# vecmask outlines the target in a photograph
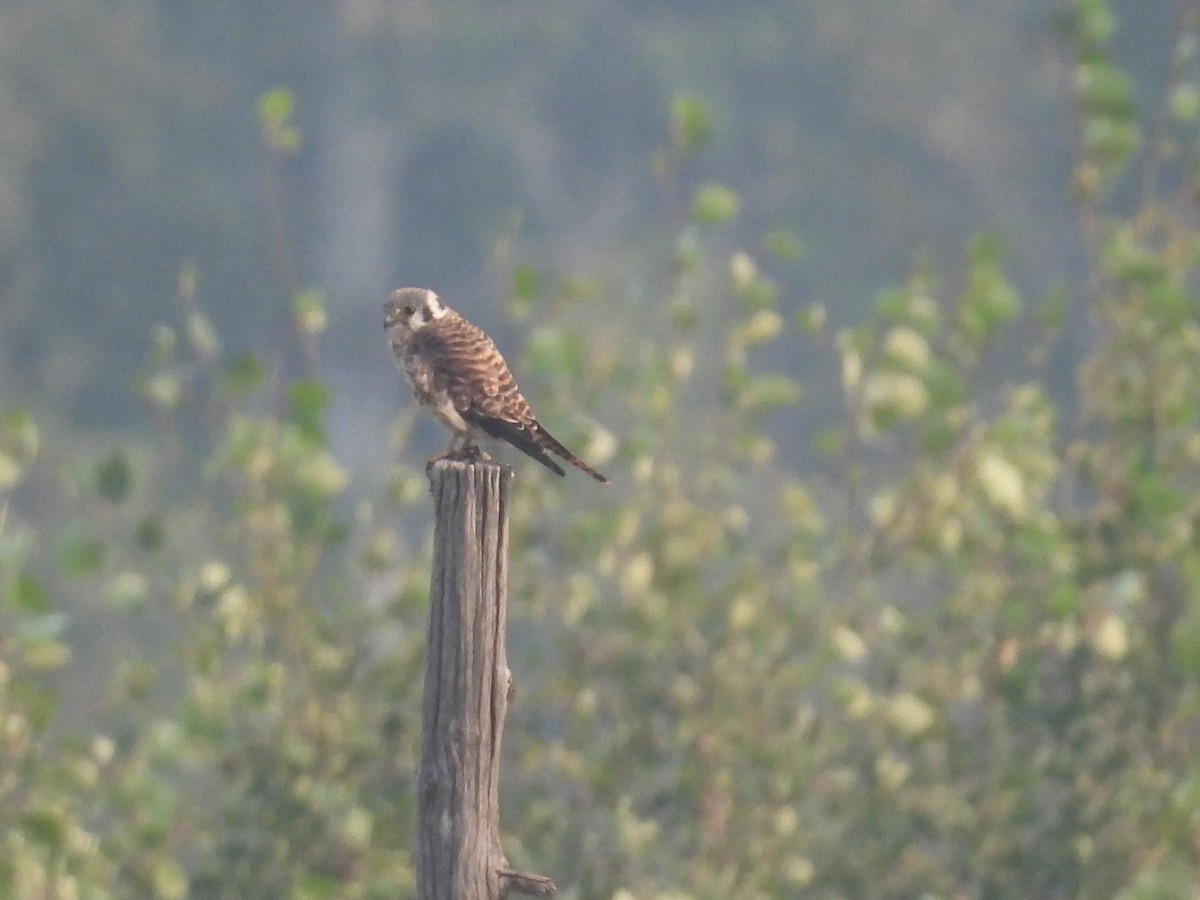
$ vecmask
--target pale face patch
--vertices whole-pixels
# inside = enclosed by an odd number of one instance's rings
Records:
[[[444,306],[436,293],[431,290],[426,290],[424,301],[416,306],[405,307],[404,314],[406,322],[410,330],[414,332],[434,321],[441,319],[447,314],[448,308]]]

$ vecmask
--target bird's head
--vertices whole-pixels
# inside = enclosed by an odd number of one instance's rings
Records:
[[[393,292],[384,304],[384,326],[387,331],[397,327],[414,332],[446,314],[447,309],[434,291],[422,288],[402,288]]]

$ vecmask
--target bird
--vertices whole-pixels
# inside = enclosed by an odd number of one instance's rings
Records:
[[[453,433],[446,453],[434,459],[452,457],[461,452],[479,453],[476,440],[482,434],[507,442],[559,475],[566,475],[551,453],[606,485],[610,480],[571,452],[545,429],[520,391],[505,360],[490,337],[444,303],[432,289],[407,287],[393,291],[384,304],[384,328],[397,366],[419,404]]]

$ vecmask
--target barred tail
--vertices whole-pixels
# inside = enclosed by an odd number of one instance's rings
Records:
[[[611,483],[609,479],[573,454],[547,431],[539,422],[533,421],[531,428],[532,434],[539,445],[552,452],[601,483],[607,484]]]

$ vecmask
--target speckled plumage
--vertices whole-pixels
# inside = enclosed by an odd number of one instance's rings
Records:
[[[433,291],[419,288],[404,288],[394,291],[384,305],[384,325],[397,364],[419,404],[430,411],[453,435],[448,453],[453,452],[457,441],[471,447],[480,432],[507,442],[561,476],[566,473],[549,454],[560,457],[597,480],[608,484],[608,479],[573,454],[543,428],[520,391],[504,359],[487,334],[441,302]]]

